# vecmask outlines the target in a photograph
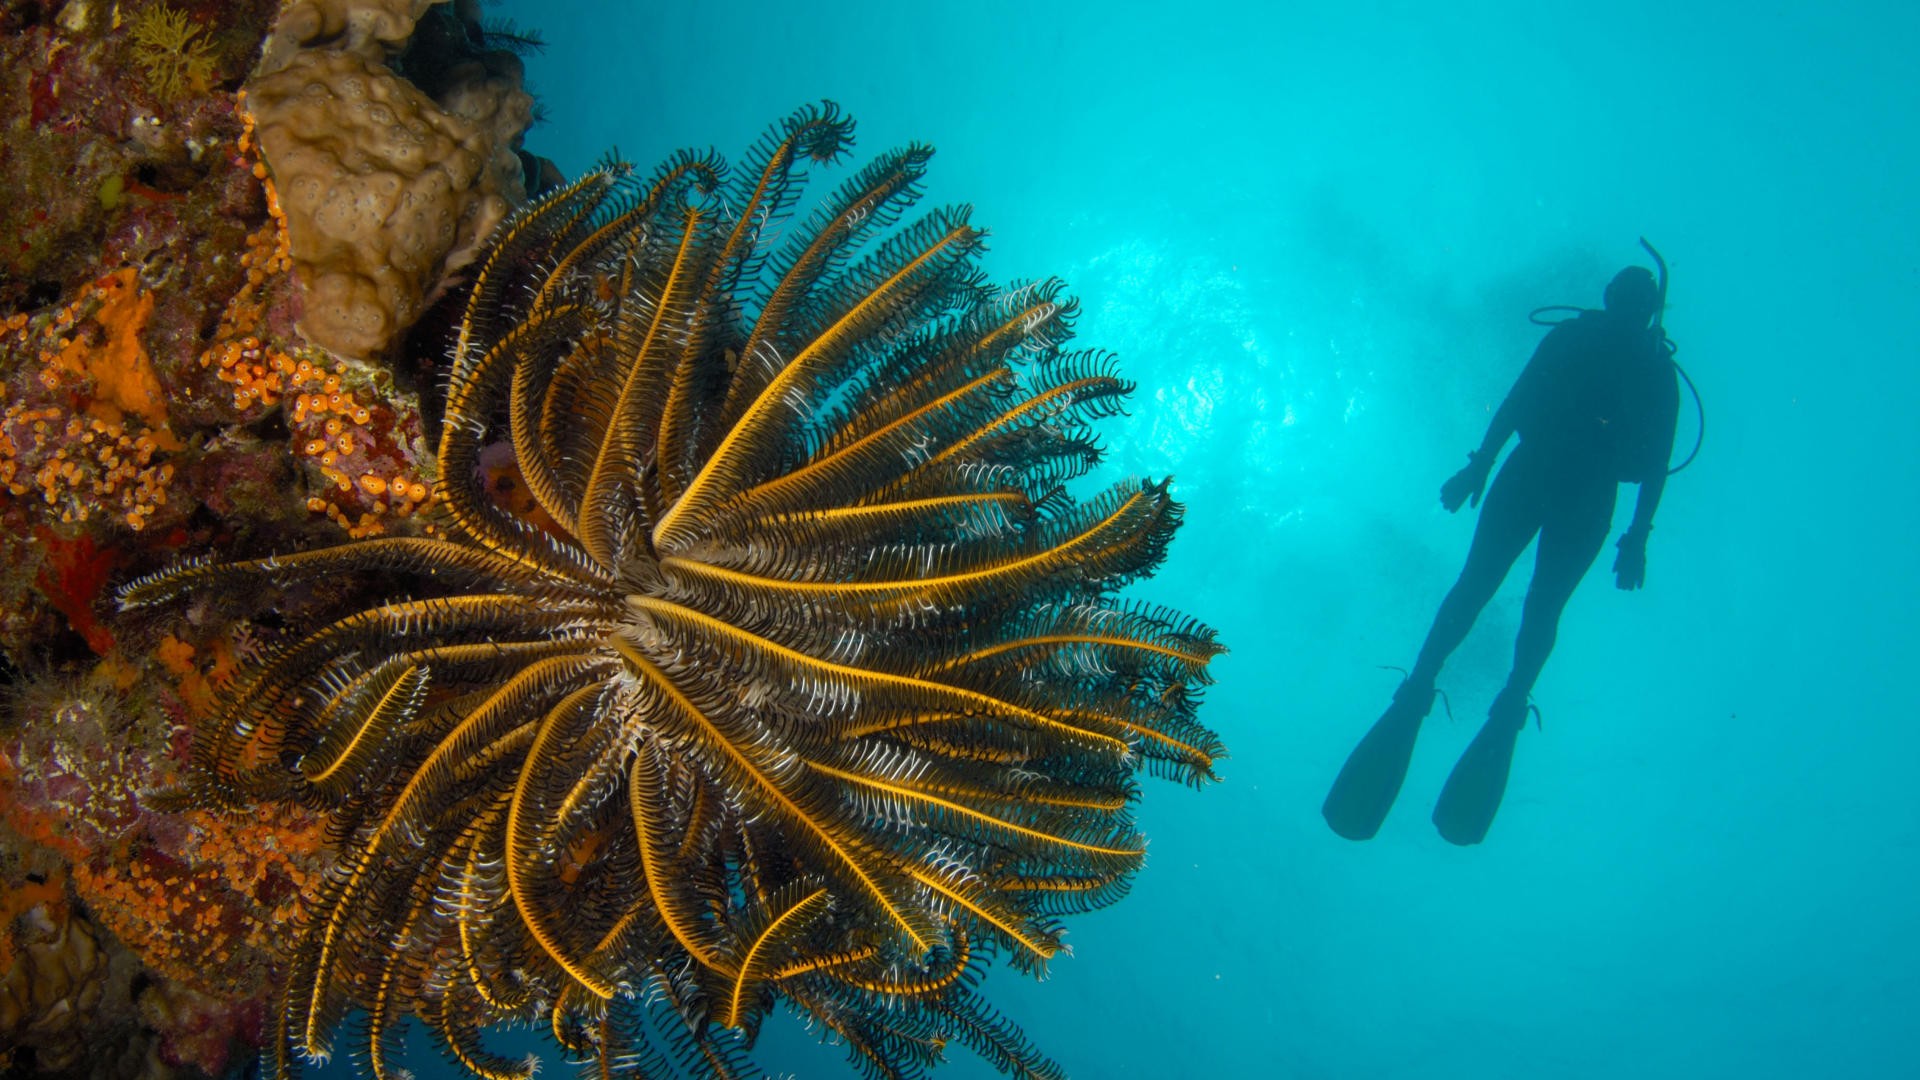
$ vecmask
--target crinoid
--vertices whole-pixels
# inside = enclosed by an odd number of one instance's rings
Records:
[[[388,1073],[395,1027],[414,1016],[477,1074],[525,1075],[480,1046],[488,1024],[539,1021],[574,1051],[646,1074],[742,1075],[761,1020],[782,1001],[844,1044],[869,1076],[918,1075],[958,1039],[1010,1074],[1058,1074],[973,988],[991,956],[1036,970],[1062,947],[1057,918],[1117,900],[1145,854],[1129,813],[1142,767],[1198,785],[1221,749],[1194,715],[1214,635],[1189,619],[1114,595],[1159,562],[1181,513],[1164,483],[1129,481],[1082,501],[1062,489],[1099,457],[1089,423],[1118,409],[1129,389],[1104,353],[1063,351],[1073,307],[1051,280],[998,292],[974,268],[983,235],[952,209],[900,226],[930,152],[915,146],[876,159],[784,233],[807,165],[841,156],[852,126],[830,106],[802,111],[773,129],[730,182],[718,158],[681,154],[644,183],[623,166],[604,166],[512,218],[476,271],[451,360],[438,483],[448,537],[373,539],[260,561],[180,567],[125,589],[130,608],[209,590],[262,592],[344,572],[377,573],[416,592],[324,624],[244,673],[196,745],[189,799],[220,806],[296,799],[330,811],[342,853],[291,959],[279,1041],[281,1069],[354,1038],[375,1075]],[[507,445],[533,503],[512,514],[479,483],[482,450]]]

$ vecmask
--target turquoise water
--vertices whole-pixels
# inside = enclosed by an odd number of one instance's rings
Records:
[[[1910,325],[1920,276],[1914,185],[1920,84],[1903,71],[1920,22],[1911,5],[1685,4],[1543,5],[1227,4],[1173,4],[498,5],[549,42],[529,70],[552,118],[528,144],[573,174],[612,147],[646,165],[685,145],[738,153],[797,104],[830,97],[860,119],[859,157],[913,139],[937,145],[928,202],[969,201],[994,234],[987,265],[1001,280],[1060,274],[1084,301],[1078,342],[1111,347],[1140,386],[1131,418],[1107,428],[1113,471],[1172,476],[1190,514],[1167,568],[1137,590],[1210,621],[1231,647],[1203,715],[1231,746],[1224,782],[1200,792],[1151,782],[1142,816],[1153,857],[1125,903],[1071,924],[1073,949],[1042,983],[996,975],[994,998],[1077,1077],[1762,1077],[1919,1075],[1920,944],[1913,710],[1916,354]],[[1334,838],[1317,812],[1330,780],[1391,691],[1460,564],[1474,524],[1435,500],[1539,337],[1525,312],[1547,303],[1592,304],[1644,233],[1674,269],[1668,328],[1706,399],[1709,432],[1699,463],[1670,483],[1650,548],[1647,591],[1616,592],[1603,560],[1574,599],[1537,695],[1546,728],[1523,735],[1505,809],[1481,848],[1447,846],[1427,821],[1435,795],[1506,673],[1527,561],[1441,677],[1459,721],[1430,721],[1397,810],[1371,843]],[[768,1034],[764,1064],[803,1077],[840,1075],[839,1056],[791,1028]],[[991,1075],[962,1051],[940,1076]]]

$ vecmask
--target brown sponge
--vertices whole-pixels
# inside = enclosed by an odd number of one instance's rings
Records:
[[[458,67],[435,100],[387,66],[388,51],[404,42],[426,0],[299,0],[284,10],[246,94],[260,146],[286,216],[290,252],[303,300],[302,330],[311,341],[346,357],[369,358],[383,351],[414,320],[430,290],[470,260],[506,213],[524,198],[523,169],[514,147],[531,118],[532,100],[521,87],[519,64],[510,55],[496,52]]]

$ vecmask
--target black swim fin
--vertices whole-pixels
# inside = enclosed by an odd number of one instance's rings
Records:
[[[1496,697],[1487,721],[1455,765],[1436,804],[1432,819],[1443,839],[1461,846],[1482,843],[1503,800],[1518,734],[1524,726],[1528,708],[1525,694],[1513,695],[1504,690]]]
[[[1402,787],[1421,722],[1431,709],[1436,692],[1431,686],[1416,689],[1403,682],[1392,703],[1355,748],[1344,765],[1322,807],[1323,817],[1335,833],[1350,840],[1366,840],[1376,835]]]

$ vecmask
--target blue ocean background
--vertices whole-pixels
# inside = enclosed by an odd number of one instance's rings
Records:
[[[1071,923],[1071,946],[1043,983],[997,972],[990,995],[1075,1077],[1892,1077],[1920,1075],[1920,738],[1915,722],[1917,299],[1920,283],[1920,83],[1909,70],[1920,14],[1912,4],[1088,3],[609,4],[518,0],[491,9],[546,38],[528,71],[550,117],[527,144],[574,175],[612,149],[645,166],[684,146],[739,153],[795,106],[830,97],[859,119],[857,159],[914,140],[937,146],[927,203],[968,202],[993,233],[986,265],[1001,281],[1060,274],[1083,300],[1077,343],[1112,348],[1139,387],[1131,416],[1106,428],[1113,474],[1172,475],[1188,520],[1162,573],[1135,589],[1216,625],[1229,647],[1202,715],[1230,745],[1223,781],[1200,792],[1149,781],[1142,816],[1152,855],[1127,901]],[[1448,846],[1428,822],[1435,795],[1506,674],[1529,555],[1440,678],[1457,718],[1429,720],[1398,808],[1371,843],[1335,838],[1317,812],[1333,775],[1390,695],[1462,561],[1474,524],[1436,501],[1541,334],[1525,317],[1538,304],[1592,305],[1645,234],[1674,271],[1667,325],[1704,397],[1708,430],[1698,462],[1671,482],[1651,540],[1646,591],[1615,591],[1604,555],[1570,606],[1537,696],[1546,724],[1523,735],[1505,808],[1482,847]],[[776,1074],[846,1075],[842,1056],[791,1022],[769,1028],[758,1056]],[[993,1075],[958,1046],[946,1077]],[[1681,452],[1696,429],[1683,401]]]

